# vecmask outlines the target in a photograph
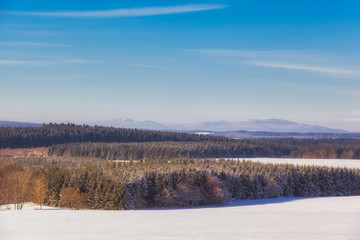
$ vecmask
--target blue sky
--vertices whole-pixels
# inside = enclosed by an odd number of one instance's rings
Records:
[[[135,1],[86,1],[2,0],[0,6],[0,119],[7,120],[42,122],[74,122],[78,123],[116,119],[126,117],[138,120],[152,120],[164,123],[188,123],[221,120],[236,121],[272,117],[307,123],[312,123],[360,132],[360,3],[356,1]]]

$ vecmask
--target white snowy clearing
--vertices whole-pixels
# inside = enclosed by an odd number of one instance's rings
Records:
[[[288,158],[236,158],[233,160],[248,160],[256,162],[266,163],[281,164],[307,165],[312,166],[318,166],[337,167],[343,167],[360,169],[360,160],[358,159],[310,159]]]
[[[15,240],[28,239],[32,240],[67,239],[129,239],[133,240],[146,239],[260,239],[274,240],[289,239],[295,240],[300,239],[334,240],[343,239],[360,239],[360,196],[353,197],[301,198],[288,198],[264,200],[242,201],[232,203],[228,206],[218,207],[179,209],[160,209],[121,211],[82,210],[49,209],[45,210],[30,210],[35,207],[27,205],[24,210],[0,210],[0,239],[5,240]]]

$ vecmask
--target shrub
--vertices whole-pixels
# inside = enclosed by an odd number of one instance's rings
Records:
[[[60,199],[59,206],[61,207],[65,207],[73,209],[77,209],[86,208],[86,197],[82,194],[79,193],[77,189],[71,187],[67,187],[62,189],[60,195]]]

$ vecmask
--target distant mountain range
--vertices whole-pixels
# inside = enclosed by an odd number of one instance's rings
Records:
[[[158,130],[168,130],[171,128],[167,126],[153,121],[147,121],[149,120],[144,121],[140,121],[134,120],[127,118],[123,118],[121,119],[109,121],[104,121],[94,122],[89,125],[94,125],[110,127],[123,128],[135,128],[139,129]]]
[[[319,126],[315,125],[303,124],[285,120],[272,118],[244,121],[234,122],[224,121],[202,122],[196,124],[166,125],[152,121],[138,121],[126,118],[120,120],[97,122],[90,125],[110,126],[120,128],[135,128],[142,129],[163,130],[186,131],[202,131],[219,132],[236,131],[269,132],[286,132],[307,133],[311,132],[318,133],[347,133],[347,131]]]
[[[138,121],[127,118],[119,119],[118,120],[93,122],[88,125],[94,125],[119,128],[131,128],[155,130],[166,131],[200,132],[220,132],[224,134],[227,132],[241,131],[254,132],[265,132],[288,133],[333,133],[340,134],[349,132],[339,129],[328,128],[326,127],[314,125],[298,123],[281,119],[271,118],[235,122],[223,121],[202,122],[194,124],[188,124],[166,125],[152,121]],[[38,127],[42,125],[38,123],[7,121],[0,121],[0,126],[21,127]]]
[[[254,132],[258,131],[263,132],[289,132],[306,133],[310,132],[323,133],[346,133],[346,131],[339,129],[334,129],[315,125],[303,124],[285,120],[272,118],[268,118],[266,119],[262,119],[245,121],[233,122],[224,121],[208,122],[202,122],[197,124],[184,126],[179,127],[182,129],[197,129],[201,130],[222,132],[231,131],[250,131]]]
[[[0,127],[39,127],[43,125],[39,123],[22,122],[12,121],[0,121]]]

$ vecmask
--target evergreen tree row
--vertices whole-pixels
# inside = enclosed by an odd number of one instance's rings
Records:
[[[75,143],[58,145],[54,145],[49,148],[49,155],[60,156],[77,156],[98,158],[112,160],[118,159],[119,160],[152,160],[156,159],[161,160],[165,160],[177,158],[221,158],[262,157],[266,156],[277,157],[287,156],[292,152],[290,147],[285,148],[279,144],[267,142],[260,142],[257,144],[250,144],[242,142],[208,142],[159,142],[137,143]]]
[[[193,142],[157,142],[135,143],[71,143],[58,145],[54,145],[49,148],[49,155],[58,156],[77,156],[98,158],[112,160],[145,160],[161,159],[166,160],[176,158],[233,158],[256,157],[288,157],[299,158],[352,159],[360,159],[360,146],[319,144],[311,145],[291,145],[269,141],[257,140],[244,140],[240,141],[215,142],[211,141]]]
[[[204,157],[242,157],[261,156],[272,157],[289,156],[293,153],[293,157],[310,156],[316,157],[316,149],[326,149],[330,150],[328,156],[324,155],[324,158],[360,158],[360,144],[359,139],[349,139],[351,138],[337,139],[326,138],[320,139],[296,139],[292,138],[258,139],[232,139],[223,137],[172,132],[151,131],[147,130],[128,129],[124,129],[105,127],[68,124],[45,124],[41,127],[0,127],[0,148],[23,148],[46,147],[58,144],[95,142],[104,143],[134,143],[167,142],[194,142],[187,144],[202,143],[205,149],[211,144],[214,148],[220,147],[218,152],[225,151],[225,154],[216,154],[212,148],[210,153],[203,154]],[[175,147],[165,147],[168,148],[182,148],[181,144]],[[198,157],[202,157],[202,154],[194,154]],[[99,146],[95,145],[96,149]],[[74,155],[79,156],[79,154]]]
[[[107,127],[81,125],[67,124],[45,124],[41,127],[0,127],[0,148],[16,148],[45,147],[57,144],[79,142],[146,142],[169,141],[228,141],[230,140],[224,137],[209,136],[172,132],[167,132],[144,130],[130,129],[126,129]]]
[[[56,158],[39,159],[22,158],[24,159],[6,159],[0,160],[0,204],[26,201],[30,197],[26,193],[30,192],[38,199],[48,205],[75,208],[110,209],[131,209],[153,207],[197,206],[206,205],[223,204],[232,199],[255,199],[285,197],[326,196],[339,196],[360,195],[360,171],[355,169],[299,166],[280,164],[264,164],[247,161],[217,160],[193,160],[189,159],[160,162],[156,161],[150,162],[137,162],[119,163],[112,161],[101,162],[88,160],[81,162],[77,159],[70,159],[64,160]],[[39,179],[40,184],[30,179]],[[44,191],[40,191],[42,186]]]

